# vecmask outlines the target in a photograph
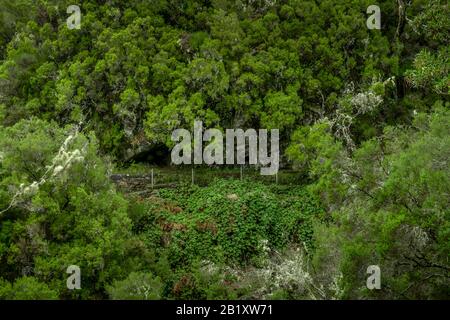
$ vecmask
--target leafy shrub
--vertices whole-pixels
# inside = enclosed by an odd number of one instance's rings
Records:
[[[51,289],[60,292],[62,297],[80,296],[86,298],[103,294],[105,284],[138,266],[129,253],[139,246],[139,242],[133,239],[131,231],[131,222],[127,215],[127,201],[116,193],[108,177],[108,167],[102,159],[97,156],[97,144],[94,136],[85,136],[70,129],[61,129],[53,124],[34,119],[21,121],[12,127],[1,129],[0,134],[0,144],[2,152],[0,192],[1,207],[6,209],[0,216],[0,231],[2,243],[0,252],[1,274],[12,275],[25,272],[48,284]],[[77,265],[81,268],[82,289],[70,292],[65,288],[67,275],[64,270],[70,265]]]
[[[15,280],[13,284],[11,284],[4,280],[0,279],[0,299],[9,300],[54,300],[58,298],[58,293],[47,286],[47,284],[40,282],[34,277],[22,277]]]
[[[132,272],[126,279],[119,281],[116,280],[112,285],[107,288],[108,293],[111,299],[118,300],[156,300],[161,298],[161,293],[163,285],[161,282],[160,278],[159,278],[147,273],[140,273]]]
[[[370,297],[404,299],[449,298],[450,291],[448,256],[450,252],[449,242],[450,218],[450,204],[448,195],[450,191],[450,167],[448,162],[450,158],[450,111],[438,106],[432,115],[418,114],[413,127],[406,129],[386,128],[383,137],[365,142],[354,154],[352,166],[341,168],[341,174],[348,178],[339,180],[346,193],[346,203],[333,212],[334,223],[329,226],[319,226],[315,232],[317,248],[315,259],[318,281],[325,285],[340,273],[341,298]],[[369,265],[379,265],[382,272],[382,286],[385,290],[368,291],[365,285],[366,270]]]
[[[222,180],[218,179],[207,187],[203,188],[194,187],[187,190],[182,188],[175,191],[167,190],[160,190],[160,196],[170,202],[166,206],[167,210],[158,210],[159,222],[161,228],[169,233],[168,247],[171,252],[170,256],[174,265],[198,259],[203,259],[219,262],[236,263],[240,264],[255,263],[266,256],[268,250],[281,248],[290,242],[304,242],[307,247],[311,247],[312,221],[317,218],[321,218],[321,208],[308,192],[300,188],[293,190],[288,194],[283,194],[286,190],[277,189],[278,195],[269,187],[253,181]]]

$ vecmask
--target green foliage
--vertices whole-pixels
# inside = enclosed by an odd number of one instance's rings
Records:
[[[366,142],[354,153],[352,166],[340,169],[347,178],[340,181],[346,192],[346,202],[338,209],[333,210],[336,223],[328,228],[320,228],[316,232],[319,250],[315,260],[324,272],[330,272],[329,264],[339,264],[342,275],[341,284],[342,294],[344,298],[365,297],[394,298],[446,298],[449,293],[449,269],[448,265],[450,216],[448,195],[450,174],[448,161],[450,153],[450,140],[449,135],[450,112],[441,106],[431,115],[419,114],[415,120],[415,127],[406,130],[397,128],[386,128],[383,136]],[[371,292],[364,288],[365,270],[371,264],[380,265],[382,272],[382,284],[388,290]]]
[[[426,50],[422,51],[415,57],[414,64],[414,69],[408,71],[406,74],[408,80],[415,88],[425,88],[430,89],[439,94],[444,95],[449,95],[449,84],[450,80],[449,75],[449,67],[450,63],[448,58],[450,51],[448,47],[441,50],[435,55]]]
[[[132,272],[125,280],[119,281],[115,281],[114,284],[107,289],[109,295],[111,299],[118,300],[153,300],[160,299],[161,295],[162,283],[158,277],[154,278],[151,274],[139,273]]]
[[[36,278],[32,277],[22,277],[15,280],[13,284],[11,284],[4,280],[0,279],[0,299],[5,300],[56,300],[58,297],[58,293],[55,291],[50,289],[45,283],[39,282]]]
[[[345,192],[345,189],[340,182],[341,179],[339,166],[346,166],[348,162],[348,157],[346,152],[342,146],[342,142],[335,139],[331,133],[330,123],[326,121],[319,122],[309,127],[304,127],[294,132],[292,139],[292,143],[286,151],[287,155],[292,162],[294,167],[299,169],[305,176],[309,177],[310,181],[315,181],[308,187],[315,195],[320,195],[323,201],[328,204],[331,202],[336,203],[340,203]]]
[[[163,231],[169,231],[169,235],[165,236],[168,244],[170,258],[174,266],[198,259],[207,260],[220,263],[229,263],[244,264],[251,263],[258,264],[259,259],[267,254],[267,250],[281,249],[288,243],[292,241],[304,243],[306,247],[311,247],[312,221],[321,217],[321,208],[305,190],[272,190],[268,187],[254,182],[246,181],[242,182],[238,181],[217,180],[206,188],[183,189],[173,192],[169,190],[160,190],[160,196],[167,199],[170,203],[155,206],[155,214]]]
[[[146,141],[168,143],[172,129],[182,126],[190,127],[194,118],[201,120],[208,126],[279,128],[286,139],[298,125],[316,113],[318,104],[322,113],[329,113],[333,108],[332,96],[340,93],[348,82],[367,82],[376,76],[384,77],[397,70],[399,63],[387,34],[370,32],[365,26],[365,6],[358,1],[348,0],[339,3],[291,0],[284,3],[233,1],[208,2],[192,1],[187,4],[176,4],[172,1],[163,1],[150,5],[132,1],[121,4],[106,4],[86,0],[82,5],[82,29],[70,31],[65,25],[66,14],[64,4],[53,5],[53,1],[26,4],[39,13],[38,17],[23,16],[19,19],[31,19],[18,30],[17,36],[7,46],[0,68],[0,84],[5,94],[0,99],[7,107],[4,122],[11,124],[31,115],[57,120],[60,125],[89,118],[88,127],[98,134],[101,149],[123,160],[135,154]],[[23,12],[23,1],[7,5],[11,12]],[[395,23],[386,26],[389,31],[395,28]],[[386,21],[390,21],[391,14],[386,14]],[[13,34],[8,26],[4,32]]]
[[[138,267],[132,259],[133,254],[128,254],[139,244],[133,241],[131,230],[131,222],[127,215],[127,202],[119,195],[115,193],[107,174],[108,168],[97,155],[97,144],[93,136],[86,137],[79,134],[69,143],[63,141],[70,131],[58,128],[54,125],[40,120],[20,121],[14,126],[2,130],[0,134],[0,143],[3,156],[1,167],[1,208],[7,208],[9,202],[13,204],[9,211],[2,212],[0,228],[3,240],[0,258],[2,262],[2,275],[12,276],[23,271],[46,283],[64,297],[70,297],[72,293],[65,289],[65,268],[73,264],[78,265],[83,271],[84,285],[81,291],[72,294],[87,298],[101,293],[103,286],[129,268]],[[73,154],[77,149],[83,160],[66,163],[65,167],[50,167],[53,162],[64,153]],[[30,185],[30,188],[18,188],[20,184]],[[59,150],[62,145],[64,150]]]
[[[438,43],[443,44],[448,44],[450,31],[450,22],[448,5],[445,1],[437,0],[431,0],[425,4],[420,12],[411,22],[412,27],[416,33],[430,41],[434,44]]]

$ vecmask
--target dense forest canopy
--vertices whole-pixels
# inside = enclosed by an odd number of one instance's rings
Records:
[[[0,0],[0,299],[75,298],[149,299],[306,298],[450,298],[450,159],[449,58],[450,16],[447,1],[435,0],[339,0],[224,0],[80,1],[81,28],[68,29],[70,0]],[[196,119],[209,128],[279,129],[282,167],[293,169],[301,181],[288,186],[263,184],[257,181],[216,179],[207,186],[183,185],[174,190],[165,187],[145,197],[124,193],[109,180],[112,172],[148,155],[166,159],[172,145],[171,134],[175,128],[191,128]],[[382,274],[382,290],[366,289],[366,267],[379,264]],[[82,271],[82,290],[66,289],[67,266],[78,265]],[[381,9],[381,30],[367,28],[368,7],[375,4]]]

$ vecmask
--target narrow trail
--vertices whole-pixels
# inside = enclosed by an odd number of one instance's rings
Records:
[[[127,173],[117,173],[110,175],[110,179],[115,183],[119,190],[127,194],[150,194],[154,191],[163,188],[175,188],[181,185],[190,184],[194,183],[195,185],[203,187],[208,186],[215,178],[226,179],[251,179],[255,181],[259,181],[265,184],[274,184],[287,185],[291,184],[296,177],[300,174],[293,170],[283,170],[278,173],[279,177],[271,176],[261,176],[257,174],[245,172],[241,174],[240,171],[215,172],[195,171],[193,178],[190,170],[180,172],[163,170],[165,171],[154,172],[152,179],[152,173],[129,174]]]

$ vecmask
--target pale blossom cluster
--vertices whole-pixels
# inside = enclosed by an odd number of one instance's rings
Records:
[[[28,185],[22,183],[13,197],[8,207],[0,212],[2,214],[7,211],[20,202],[37,194],[40,187],[50,179],[55,179],[62,175],[64,171],[70,168],[74,163],[84,161],[84,147],[82,150],[78,149],[70,150],[71,145],[75,140],[78,134],[78,127],[74,134],[69,135],[59,149],[58,153],[53,159],[50,165],[46,167],[46,171],[38,181],[34,181]],[[3,160],[4,155],[0,153],[0,160]]]

